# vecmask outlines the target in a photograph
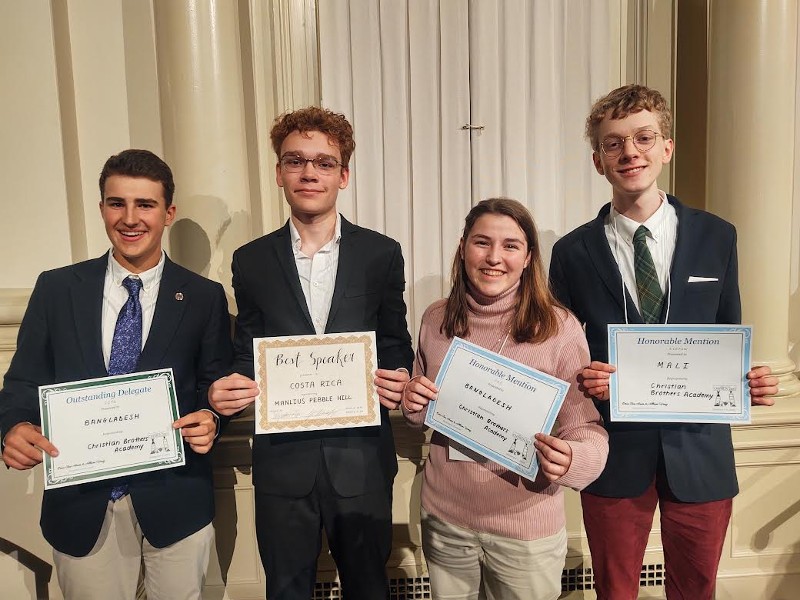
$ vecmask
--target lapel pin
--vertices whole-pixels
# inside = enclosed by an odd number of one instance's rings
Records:
[[[185,298],[184,297],[183,293],[179,292],[178,291],[175,295],[175,298],[177,301],[181,301]]]

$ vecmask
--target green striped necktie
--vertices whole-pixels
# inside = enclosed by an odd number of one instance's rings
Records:
[[[657,274],[650,250],[647,245],[646,238],[649,230],[642,224],[635,232],[633,238],[634,260],[634,268],[640,312],[645,323],[651,324],[660,322],[664,294],[659,283]]]

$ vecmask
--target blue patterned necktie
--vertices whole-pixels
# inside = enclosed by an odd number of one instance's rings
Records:
[[[127,289],[129,296],[119,313],[114,331],[108,368],[109,375],[118,375],[133,372],[136,368],[141,351],[142,343],[142,309],[139,298],[139,292],[142,287],[141,278],[129,276],[123,280],[122,285]],[[110,497],[114,502],[127,495],[128,485],[113,486]]]
[[[139,299],[139,292],[142,287],[141,279],[128,276],[123,280],[122,284],[128,291],[129,295],[128,299],[121,309],[117,319],[112,342],[108,368],[109,375],[126,374],[135,371],[141,351],[142,341],[142,309]]]
[[[640,312],[646,324],[660,323],[664,294],[659,283],[653,259],[646,242],[646,237],[649,230],[642,224],[635,232],[633,238],[634,260],[634,267],[637,291],[639,302]]]

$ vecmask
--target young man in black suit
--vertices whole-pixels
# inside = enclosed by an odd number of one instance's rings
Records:
[[[45,538],[54,547],[54,560],[60,585],[67,600],[134,599],[143,564],[145,589],[150,600],[199,599],[213,537],[214,502],[209,453],[218,431],[219,419],[207,402],[208,385],[231,367],[232,352],[227,301],[222,287],[173,263],[162,250],[162,234],[175,218],[174,185],[171,170],[161,159],[147,150],[127,150],[109,158],[100,176],[100,211],[113,250],[98,258],[40,274],[19,331],[17,349],[0,392],[0,428],[5,466],[23,470],[41,463],[43,451],[55,457],[59,451],[42,434],[36,386],[172,367],[180,415],[172,427],[180,429],[187,448],[185,466],[44,491],[40,524]]]
[[[608,364],[607,323],[737,324],[741,319],[735,227],[714,215],[687,207],[657,188],[657,177],[672,157],[671,115],[664,98],[656,91],[636,84],[615,89],[595,103],[587,120],[586,132],[592,146],[594,167],[612,186],[612,201],[602,208],[597,218],[573,231],[557,242],[552,253],[550,276],[555,295],[584,323],[593,363],[583,371],[583,389],[595,399],[609,434],[609,457],[602,475],[582,492],[582,504],[598,598],[612,600],[634,600],[638,595],[639,575],[656,505],[661,510],[661,531],[666,567],[667,598],[711,599],[733,499],[738,491],[730,429],[726,424],[622,423],[609,421],[609,376],[616,368]],[[638,295],[634,247],[645,241],[658,288],[652,302]],[[753,404],[771,404],[777,381],[766,366],[748,372]]]
[[[350,223],[336,211],[337,192],[349,182],[349,160],[354,148],[352,128],[343,115],[311,106],[279,117],[270,134],[277,157],[276,178],[292,211],[289,221],[281,228],[236,250],[232,261],[233,282],[238,308],[234,338],[235,374],[214,383],[208,393],[212,406],[223,415],[233,415],[254,401],[258,390],[253,378],[253,338],[375,330],[379,365],[376,379],[381,403],[381,426],[255,436],[253,447],[253,477],[256,493],[256,523],[259,548],[267,579],[267,595],[270,600],[307,600],[312,596],[323,526],[348,600],[374,600],[389,597],[385,565],[391,550],[391,491],[397,466],[388,409],[397,409],[413,358],[403,295],[405,284],[402,252],[397,241]]]

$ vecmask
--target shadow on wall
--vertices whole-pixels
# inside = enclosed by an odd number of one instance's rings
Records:
[[[800,376],[800,286],[794,292],[790,294],[789,305],[789,340],[790,344],[789,353],[789,358],[795,363],[795,370]]]
[[[215,536],[215,549],[218,562],[219,574],[209,572],[207,583],[213,582],[218,577],[223,585],[216,588],[223,593],[227,584],[238,537],[239,517],[236,505],[236,478],[234,469],[230,468],[226,470],[215,470],[215,496],[216,512],[214,520]],[[215,568],[213,556],[209,566],[209,571]]]
[[[235,250],[254,239],[251,222],[251,215],[246,211],[236,211],[223,221],[213,242],[213,247],[217,255],[212,262],[212,269],[210,273],[210,278],[220,282],[224,285],[231,283],[231,267],[232,257]],[[235,302],[229,297],[229,306],[235,307]]]
[[[774,600],[794,600],[797,596],[800,583],[800,576],[797,572],[798,566],[796,558],[800,552],[800,541],[792,546],[786,557],[780,560],[775,569],[782,574],[773,576],[767,588],[767,594],[765,597]]]
[[[230,290],[231,278],[230,268],[233,252],[242,245],[250,241],[253,237],[250,214],[246,211],[238,211],[232,214],[223,200],[214,196],[193,196],[180,204],[191,206],[191,215],[202,215],[206,227],[192,218],[179,219],[170,227],[169,238],[172,258],[179,264],[203,276],[221,283]],[[228,301],[231,310],[235,315],[235,300],[229,293]]]
[[[181,219],[174,223],[170,230],[170,248],[175,262],[200,275],[207,277],[209,272],[211,256],[211,246],[208,236],[203,228],[197,223],[189,219]]]
[[[237,474],[244,476],[250,475],[252,458],[250,442],[253,432],[253,409],[251,405],[240,415],[230,421],[216,444],[212,455],[216,512],[213,522],[215,530],[215,544],[210,561],[203,598],[207,600],[221,600],[224,596],[238,543],[246,549],[256,548],[253,514],[245,510],[245,515],[240,515],[237,506],[237,498],[242,498],[240,485]],[[233,573],[234,579],[253,578],[252,572],[242,573],[241,568],[248,569],[240,564],[238,573]],[[240,540],[240,532],[244,538]]]
[[[405,548],[418,555],[421,551],[420,506],[421,490],[424,465],[427,452],[422,452],[429,442],[430,432],[425,428],[412,428],[402,419],[396,419],[393,423],[396,450],[399,459],[406,459],[414,466],[415,472],[408,495],[408,523],[394,523],[393,528],[393,549]],[[403,570],[406,556],[394,553],[386,567],[392,569]]]
[[[0,538],[0,554],[5,554],[12,558],[19,565],[33,574],[34,582],[34,588],[31,592],[31,598],[38,600],[46,600],[50,598],[48,585],[52,575],[53,566],[27,550],[4,538]]]
[[[756,530],[751,540],[751,549],[767,557],[774,556],[779,552],[780,560],[772,569],[775,574],[771,577],[767,587],[768,593],[765,597],[775,600],[791,600],[797,597],[798,582],[800,582],[798,554],[800,550],[800,541],[788,547],[783,546],[773,538],[778,530],[782,530],[783,538],[787,531],[794,531],[793,525],[800,514],[800,501],[796,501],[785,508]],[[796,489],[796,484],[789,480],[782,480],[779,486],[790,489]],[[787,463],[794,455],[787,452],[786,459]],[[752,481],[747,482],[752,488]]]
[[[800,484],[800,476],[794,470],[797,449],[784,447],[783,452],[771,456],[768,468],[752,466],[746,458],[750,451],[737,450],[737,466],[741,490],[735,500],[729,535],[730,548],[723,557],[723,561],[729,563],[731,558],[742,559],[742,567],[723,565],[727,573],[721,572],[716,594],[717,600],[739,600],[744,597],[742,587],[752,592],[757,586],[762,593],[757,597],[772,600],[795,600],[800,582],[800,543],[797,539],[797,526],[800,515],[800,500],[796,500],[785,490],[795,490]],[[739,578],[746,572],[761,580],[748,589],[748,580]],[[739,441],[734,430],[735,444]],[[786,469],[786,476],[781,474]]]

